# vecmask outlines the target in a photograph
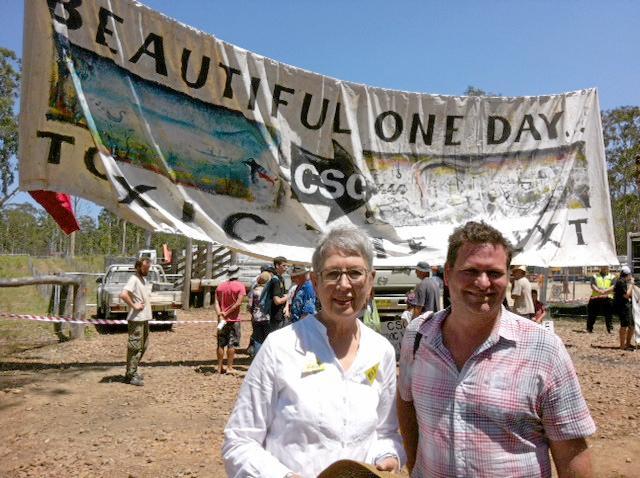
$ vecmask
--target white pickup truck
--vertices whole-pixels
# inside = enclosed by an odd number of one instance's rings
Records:
[[[111,319],[123,319],[128,311],[127,305],[119,298],[124,286],[135,271],[133,264],[112,264],[107,269],[104,276],[97,279],[98,286],[97,291],[97,312],[98,318]],[[148,278],[152,285],[151,304],[154,320],[176,320],[176,309],[182,308],[182,294],[180,290],[176,290],[173,283],[170,283],[161,267],[157,265],[152,265],[149,271]]]

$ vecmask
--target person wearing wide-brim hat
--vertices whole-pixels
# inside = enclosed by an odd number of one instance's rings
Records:
[[[316,303],[317,299],[314,287],[309,277],[309,269],[304,266],[293,266],[290,271],[290,275],[295,288],[294,289],[289,306],[290,317],[290,321],[294,323],[308,316],[316,313]]]
[[[354,227],[339,227],[328,232],[321,240],[313,255],[313,271],[311,276],[321,307],[317,313],[276,331],[271,332],[251,364],[224,432],[222,453],[227,475],[232,478],[255,476],[271,478],[298,477],[315,477],[336,460],[349,459],[366,463],[381,471],[395,471],[402,465],[405,455],[398,429],[396,410],[396,365],[394,348],[384,337],[365,326],[359,319],[372,289],[375,275],[373,268],[373,248],[368,237]]]
[[[338,460],[320,473],[317,478],[373,478],[377,477],[382,478],[391,478],[398,475],[396,475],[386,471],[379,470],[373,465],[352,460]]]

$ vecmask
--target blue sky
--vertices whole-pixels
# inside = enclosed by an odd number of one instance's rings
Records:
[[[499,1],[399,1],[359,0],[341,1],[277,0],[261,1],[147,0],[142,3],[182,22],[249,50],[292,65],[337,78],[386,88],[429,93],[461,95],[469,84],[491,92],[512,96],[551,94],[591,87],[598,87],[602,109],[640,104],[640,64],[638,60],[640,2],[635,0]],[[0,45],[22,54],[23,2],[19,0],[0,0]]]

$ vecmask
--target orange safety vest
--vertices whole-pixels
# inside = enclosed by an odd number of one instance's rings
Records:
[[[597,274],[593,276],[596,282],[596,286],[600,289],[607,289],[611,288],[613,281],[614,276],[608,273],[604,278],[601,274]],[[592,290],[592,297],[601,295],[597,292]],[[612,297],[612,294],[609,294],[608,297]]]

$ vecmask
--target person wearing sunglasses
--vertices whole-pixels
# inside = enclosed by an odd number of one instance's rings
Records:
[[[270,334],[251,365],[240,391],[224,433],[223,457],[228,477],[314,477],[336,460],[349,459],[368,463],[380,470],[393,471],[399,469],[404,458],[395,407],[396,369],[394,348],[385,338],[365,326],[359,319],[373,286],[373,249],[367,236],[353,227],[339,227],[328,232],[320,241],[313,255],[313,270],[311,277],[321,308],[317,313]]]

